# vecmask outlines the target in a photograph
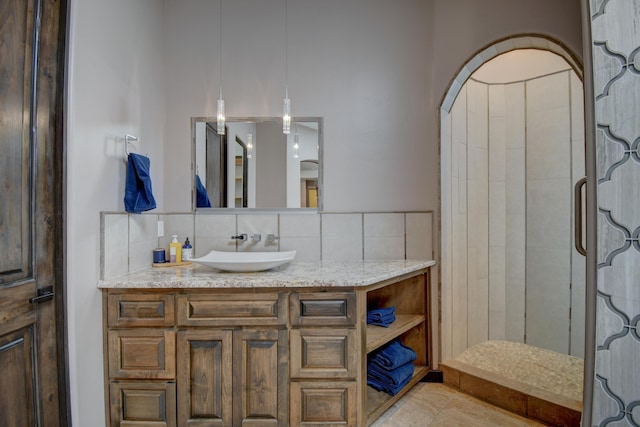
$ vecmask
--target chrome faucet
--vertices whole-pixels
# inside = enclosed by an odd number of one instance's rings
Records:
[[[247,234],[245,233],[237,235],[234,236],[231,236],[231,239],[242,241],[246,241],[248,238]]]
[[[251,237],[252,240],[256,243],[261,241],[261,234],[253,234]]]
[[[266,243],[269,244],[275,244],[277,240],[281,239],[279,238],[281,237],[274,235],[276,234],[267,234],[266,239]]]

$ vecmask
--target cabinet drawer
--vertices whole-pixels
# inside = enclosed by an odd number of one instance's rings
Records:
[[[316,329],[308,329],[290,330],[290,357],[291,377],[296,378],[355,378],[357,369],[358,355],[356,348],[356,329],[341,329],[320,328]]]
[[[168,294],[112,294],[108,296],[108,323],[109,327],[169,327],[174,325],[175,321],[175,308],[174,295]]]
[[[352,426],[357,425],[356,404],[357,382],[323,381],[292,382],[290,387],[291,393],[291,426],[307,427]]]
[[[179,326],[265,326],[286,325],[287,321],[286,294],[268,293],[270,294],[186,294],[177,296],[177,302],[178,308],[177,313]]]
[[[176,396],[175,383],[122,382],[110,384],[110,411],[112,427],[130,426],[161,427],[176,427]]]
[[[334,293],[292,293],[290,298],[291,302],[290,308],[291,324],[297,326],[315,325],[320,326],[354,326],[356,318],[356,297],[354,292],[336,292]]]
[[[117,330],[108,332],[109,357],[109,375],[111,379],[175,379],[175,332],[159,330]]]

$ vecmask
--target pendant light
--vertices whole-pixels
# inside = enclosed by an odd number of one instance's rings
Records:
[[[290,100],[288,94],[288,36],[287,32],[288,28],[288,22],[287,18],[288,6],[287,0],[285,0],[285,97],[283,100],[283,134],[290,134],[291,117],[290,106]]]
[[[219,79],[220,81],[219,98],[217,101],[217,132],[220,136],[225,134],[225,104],[224,100],[222,96],[222,0],[220,0],[219,15]]]
[[[252,159],[253,157],[253,137],[252,133],[248,133],[247,136],[247,146],[246,144],[247,152],[247,159]]]
[[[294,135],[293,154],[293,158],[299,158],[299,136],[297,130],[297,125],[294,124]]]

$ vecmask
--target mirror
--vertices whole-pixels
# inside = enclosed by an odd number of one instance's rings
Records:
[[[216,133],[216,117],[199,117],[192,120],[194,188],[193,207],[197,209],[209,208],[302,209],[321,209],[322,162],[322,118],[292,118],[290,134],[286,135],[282,133],[282,118],[230,118],[226,120],[224,136]]]

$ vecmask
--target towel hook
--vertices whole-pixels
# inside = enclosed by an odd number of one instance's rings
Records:
[[[130,153],[129,148],[129,144],[130,144],[134,142],[139,141],[139,138],[135,136],[130,134],[126,134],[124,139],[125,141],[124,147],[125,151],[125,158],[124,160],[126,164],[126,162]]]

